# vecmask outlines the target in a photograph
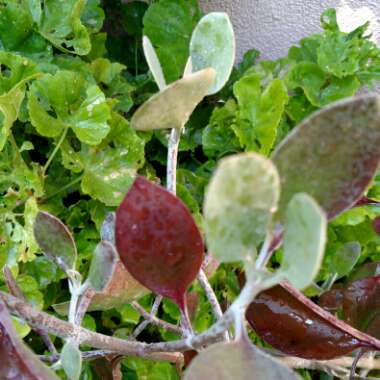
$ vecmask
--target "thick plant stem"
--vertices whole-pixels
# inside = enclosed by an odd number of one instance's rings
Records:
[[[6,264],[3,269],[4,278],[9,291],[12,295],[26,302],[24,295],[21,290],[18,286],[14,277],[11,271]],[[57,351],[54,345],[47,332],[42,329],[38,328],[34,328],[34,330],[41,338],[44,343],[52,354],[56,354]]]
[[[91,288],[86,289],[80,298],[80,299],[78,303],[74,323],[78,325],[81,325],[86,312],[91,303],[92,299],[94,296],[96,292]]]

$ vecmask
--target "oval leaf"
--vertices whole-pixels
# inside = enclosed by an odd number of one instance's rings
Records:
[[[278,350],[287,354],[307,359],[326,360],[345,355],[360,347],[379,350],[380,346],[380,341],[353,328],[347,324],[337,319],[332,315],[318,306],[289,284],[283,283],[259,294],[247,310],[246,317],[249,323],[259,337]]]
[[[82,362],[82,358],[81,353],[77,345],[71,341],[67,341],[63,347],[60,358],[63,368],[66,374],[70,380],[79,380],[81,372]]]
[[[190,52],[191,60],[194,72],[210,67],[214,68],[216,72],[216,78],[214,83],[207,94],[213,94],[219,91],[229,79],[235,59],[235,40],[233,28],[227,13],[220,13],[216,12],[208,14],[201,19],[193,32],[190,44]]]
[[[101,292],[107,287],[111,280],[117,263],[120,260],[114,246],[110,243],[106,241],[101,241],[97,246],[95,250],[94,255],[92,259],[87,280],[95,291]]]
[[[332,272],[337,275],[336,279],[339,279],[349,274],[352,270],[359,259],[361,254],[361,247],[359,242],[353,241],[355,242],[350,242],[343,245],[332,257],[329,267]]]
[[[282,191],[279,210],[280,218],[285,212],[286,206],[295,193],[304,192],[312,196],[322,207],[326,212],[330,220],[356,203],[368,186],[377,170],[380,158],[380,97],[376,95],[368,95],[338,102],[317,112],[292,131],[288,136],[278,147],[273,155],[273,160],[280,174]]]
[[[53,371],[52,371],[40,361],[38,357],[27,347],[19,337],[11,321],[10,316],[4,304],[0,302],[0,378],[3,380],[25,379],[30,380],[58,380],[58,378]]]
[[[291,369],[273,359],[268,355],[264,353],[244,339],[245,340],[238,341],[231,343],[220,343],[213,345],[195,357],[192,361],[184,376],[184,380],[199,380],[203,379],[212,380],[229,380],[233,379],[240,380],[295,380],[300,379]]]
[[[116,244],[121,260],[132,275],[142,284],[154,292],[172,299],[182,308],[184,307],[184,294],[187,288],[197,275],[202,264],[204,247],[200,233],[187,207],[176,197],[161,187],[150,182],[142,177],[138,177],[129,191],[116,213]]]
[[[150,40],[147,36],[143,36],[143,46],[144,54],[150,70],[161,92],[166,88],[166,84],[164,76],[160,62],[153,46]]]
[[[193,74],[191,74],[175,82],[162,91],[153,96],[147,101],[136,111],[131,120],[131,126],[137,130],[152,130],[157,129],[182,128],[188,120],[197,105],[206,95],[215,78],[215,71],[211,67]]]
[[[277,171],[271,161],[259,155],[252,153],[246,153],[228,157],[221,161],[212,178],[206,193],[204,208],[205,226],[208,248],[218,260],[226,262],[244,260],[256,253],[256,246],[264,239],[270,224],[272,214],[276,209],[279,193],[279,179]]]
[[[69,269],[74,269],[77,256],[77,249],[73,238],[67,227],[56,217],[46,212],[39,212],[35,220],[34,227],[34,235],[37,243],[45,255],[52,260],[66,272]]]
[[[323,257],[327,236],[327,220],[324,212],[312,198],[306,194],[299,193],[295,195],[290,202],[287,208],[284,237],[284,253],[282,265],[280,271],[296,288],[303,289],[310,285],[319,270]]]

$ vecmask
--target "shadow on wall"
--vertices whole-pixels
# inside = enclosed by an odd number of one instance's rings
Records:
[[[275,59],[286,55],[289,47],[297,43],[300,39],[313,33],[317,33],[321,30],[320,23],[320,16],[325,9],[333,7],[337,9],[338,21],[342,29],[348,32],[367,21],[371,23],[372,38],[380,45],[380,0],[374,0],[243,0],[201,0],[203,11],[226,11],[230,16],[234,25],[237,42],[237,59],[239,60],[247,49],[256,48],[261,52],[264,59]]]

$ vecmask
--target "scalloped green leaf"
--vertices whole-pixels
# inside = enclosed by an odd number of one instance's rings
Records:
[[[299,289],[303,289],[310,285],[320,268],[323,258],[327,236],[327,219],[325,213],[314,200],[307,194],[300,193],[295,195],[289,203],[287,209],[285,221],[284,244],[284,252],[282,264],[280,271],[288,280],[294,286]]]
[[[254,153],[246,153],[228,157],[221,160],[211,180],[207,190],[204,205],[205,228],[208,248],[218,260],[225,262],[244,260],[256,254],[256,246],[264,239],[271,222],[272,214],[276,210],[280,192],[280,180],[276,169],[272,162],[264,157]]]
[[[214,94],[220,90],[227,82],[231,74],[235,59],[235,40],[233,28],[227,13],[218,12],[214,12],[208,14],[201,19],[195,28],[193,32],[190,44],[190,54],[193,71],[194,72],[210,67],[214,68],[216,72],[216,77],[214,82],[209,90],[208,95]]]
[[[77,249],[72,235],[66,226],[57,218],[49,213],[40,211],[37,215],[34,225],[34,235],[37,243],[45,255],[53,261],[64,270],[74,269],[77,256]]]
[[[263,352],[249,342],[247,338],[243,340],[230,343],[219,343],[211,346],[197,355],[192,361],[185,373],[184,380],[199,380],[203,379],[212,380],[257,380],[261,379],[270,380],[300,380],[297,374],[287,367]]]
[[[380,159],[380,96],[373,94],[360,97],[348,99],[333,104],[314,114],[303,122],[289,134],[285,140],[278,146],[273,155],[273,160],[280,174],[282,189],[278,217],[282,219],[288,203],[294,194],[301,192],[311,195],[326,212],[330,220],[352,206],[361,197],[377,171]]]
[[[98,86],[87,83],[83,77],[77,73],[63,70],[58,72],[54,75],[47,74],[42,78],[35,81],[30,88],[28,99],[28,106],[31,122],[40,134],[47,137],[57,137],[63,132],[65,128],[72,128],[78,139],[87,144],[92,145],[98,145],[107,135],[110,129],[107,122],[110,117],[110,106],[107,104],[105,96]]]
[[[159,129],[182,128],[188,120],[195,108],[206,95],[215,78],[215,72],[213,68],[208,68],[185,77],[173,83],[152,97],[141,106],[134,114],[131,121],[131,125],[134,129],[143,131]]]
[[[91,49],[91,44],[89,32],[81,20],[81,16],[85,9],[87,0],[44,0],[44,5],[39,28],[40,34],[49,41],[57,48],[67,53],[71,53],[81,55],[85,55],[89,53]]]

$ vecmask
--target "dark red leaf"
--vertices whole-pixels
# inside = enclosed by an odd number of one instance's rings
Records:
[[[348,286],[343,292],[343,311],[346,322],[358,329],[378,338],[380,337],[380,330],[376,329],[379,325],[380,315],[380,275],[378,275],[352,282]]]
[[[8,312],[4,304],[0,301],[0,380],[58,380],[58,377],[46,366],[41,362],[38,358],[22,341],[17,334],[13,326]]]
[[[287,283],[283,283],[260,294],[250,306],[246,315],[248,322],[260,337],[277,349],[287,354],[309,359],[316,359],[325,360],[344,355],[358,348],[365,348],[379,350],[380,346],[380,341],[353,328],[347,324],[337,319],[331,314],[321,308]]]
[[[183,202],[163,188],[150,182],[142,177],[138,177],[118,209],[116,215],[116,245],[122,261],[130,273],[142,284],[151,290],[163,296],[169,297],[177,303],[182,310],[185,306],[184,294],[189,285],[196,277],[202,264],[204,247],[201,235],[191,214]]]

